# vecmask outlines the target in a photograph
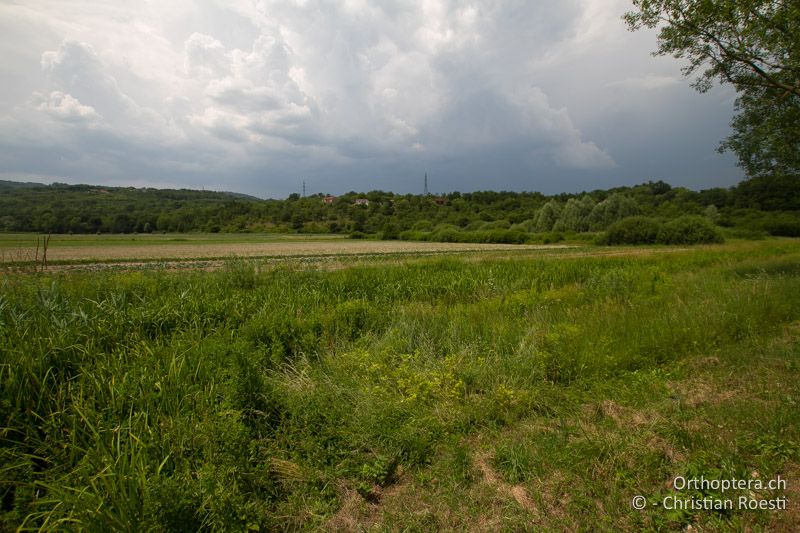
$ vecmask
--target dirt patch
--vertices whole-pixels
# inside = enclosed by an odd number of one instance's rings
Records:
[[[559,471],[554,471],[549,473],[547,477],[543,479],[539,479],[534,482],[534,490],[541,501],[542,508],[549,522],[562,525],[563,530],[570,531],[574,531],[578,529],[578,524],[574,522],[568,508],[571,502],[570,493],[573,488],[569,480]]]
[[[800,524],[800,465],[792,464],[787,466],[784,473],[781,477],[786,480],[786,488],[783,495],[787,498],[787,505],[785,510],[778,510],[773,512],[770,527],[766,529],[770,531],[783,532],[798,531],[798,524]]]
[[[707,405],[715,406],[730,400],[737,396],[738,391],[731,389],[725,389],[721,390],[712,384],[702,379],[690,379],[690,380],[675,382],[668,382],[667,387],[675,398],[680,402],[682,406],[694,409]]]
[[[357,491],[345,488],[340,488],[342,505],[333,517],[323,526],[324,530],[334,532],[344,531],[349,532],[353,532],[367,529],[376,522],[373,517],[377,514],[377,505],[370,503],[363,499]]]
[[[536,507],[527,490],[520,485],[514,485],[506,483],[502,479],[494,470],[490,464],[490,456],[486,454],[479,454],[475,456],[474,462],[477,468],[483,475],[485,482],[496,490],[501,494],[512,498],[524,509],[528,512],[538,516],[538,512]]]
[[[594,409],[600,414],[605,417],[611,418],[617,425],[624,427],[652,425],[657,421],[657,415],[623,406],[611,400],[604,400],[599,406],[595,405],[594,407],[590,406],[589,409]]]
[[[675,464],[680,463],[686,460],[685,454],[680,451],[675,449],[671,444],[664,439],[656,435],[651,435],[648,440],[647,443],[648,448],[652,450],[657,450],[663,454],[671,463]]]
[[[358,532],[368,530],[375,525],[381,522],[385,508],[393,508],[396,501],[405,500],[411,486],[410,481],[401,473],[394,484],[384,487],[375,484],[369,492],[368,499],[364,498],[359,492],[342,483],[338,488],[339,498],[342,503],[338,511],[322,526],[323,530],[333,532]]]

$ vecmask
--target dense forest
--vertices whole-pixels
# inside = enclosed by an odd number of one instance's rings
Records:
[[[701,217],[733,234],[800,236],[800,184],[796,177],[756,177],[733,187],[695,191],[658,181],[634,186],[550,196],[535,192],[483,191],[440,195],[402,195],[379,191],[364,193],[351,192],[335,197],[321,194],[303,197],[295,193],[284,200],[264,200],[240,194],[190,190],[141,189],[55,183],[48,185],[0,181],[0,232],[85,233],[214,232],[273,232],[332,233],[423,240],[457,240],[466,233],[489,242],[524,242],[530,234],[599,232],[626,218],[635,216],[662,223],[688,216]]]

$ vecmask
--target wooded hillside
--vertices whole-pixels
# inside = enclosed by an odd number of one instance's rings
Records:
[[[780,235],[800,235],[800,188],[795,177],[751,179],[729,189],[718,188],[696,191],[672,186],[661,181],[605,190],[549,196],[536,192],[483,191],[466,193],[453,192],[442,196],[402,195],[380,191],[361,193],[352,192],[336,197],[321,194],[305,197],[295,194],[284,200],[264,200],[240,194],[190,190],[143,189],[61,184],[42,185],[0,181],[0,231],[57,233],[210,232],[290,232],[375,234],[387,238],[397,238],[404,232],[516,230],[523,233],[604,231],[615,222],[630,216],[646,216],[665,221],[684,215],[700,215],[721,226]]]

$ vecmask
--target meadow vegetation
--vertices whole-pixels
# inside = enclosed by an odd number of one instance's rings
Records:
[[[768,239],[649,254],[623,247],[614,255],[577,254],[382,259],[331,270],[232,259],[218,272],[130,271],[126,272],[4,273],[0,282],[0,529],[159,531],[332,530],[610,530],[673,529],[686,527],[777,529],[797,523],[800,452],[800,242]],[[787,478],[795,506],[785,511],[669,511],[657,506],[633,511],[630,498],[640,493],[655,503],[674,490],[668,484],[676,475]]]

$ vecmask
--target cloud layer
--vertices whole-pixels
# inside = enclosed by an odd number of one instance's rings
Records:
[[[207,187],[283,197],[307,180],[311,190],[337,192],[353,189],[417,190],[421,175],[428,170],[439,190],[534,189],[547,192],[600,188],[657,177],[698,187],[733,183],[739,177],[729,158],[712,155],[731,114],[731,95],[723,91],[697,96],[677,77],[678,64],[649,57],[653,35],[627,33],[618,17],[629,7],[622,0],[550,0],[541,2],[365,1],[326,2],[322,0],[197,2],[145,2],[129,9],[119,4],[76,0],[68,3],[43,0],[0,6],[0,44],[8,60],[2,71],[11,86],[0,92],[0,172],[7,176],[60,176],[65,181]],[[665,151],[681,146],[693,175],[658,175],[687,169],[653,164],[629,147],[642,131],[652,132],[652,143]],[[677,113],[701,124],[673,124]],[[687,145],[684,139],[700,133],[704,137]]]

